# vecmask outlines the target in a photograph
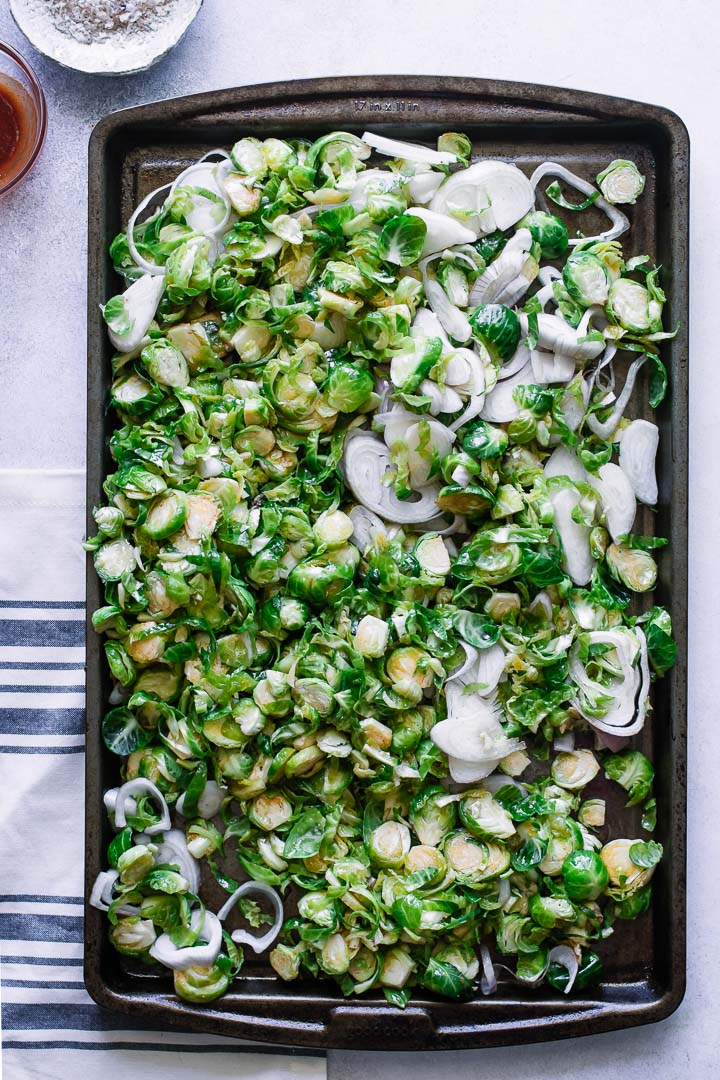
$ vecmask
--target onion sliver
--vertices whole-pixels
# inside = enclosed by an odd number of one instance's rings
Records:
[[[497,383],[493,390],[486,396],[480,416],[485,420],[497,423],[506,423],[511,421],[519,415],[521,409],[514,397],[514,389],[524,385],[532,385],[534,381],[531,364],[528,362],[523,368],[514,375]]]
[[[164,966],[174,970],[183,970],[193,966],[210,967],[218,957],[222,944],[222,927],[219,918],[211,912],[197,909],[192,913],[190,923],[192,931],[206,939],[205,943],[182,948],[175,947],[168,933],[163,933],[149,949],[150,956]]]
[[[564,488],[551,494],[551,500],[554,512],[554,524],[562,546],[564,567],[574,584],[581,586],[588,584],[592,575],[594,563],[590,546],[590,528],[573,520],[572,512],[581,499],[580,493],[571,488]]]
[[[261,953],[270,946],[277,937],[281,929],[284,917],[283,905],[278,893],[267,884],[260,882],[249,881],[242,884],[227,900],[218,913],[218,919],[223,922],[241,897],[250,894],[261,896],[270,901],[273,908],[275,918],[272,927],[263,935],[257,936],[241,929],[236,930],[231,933],[232,940],[239,944],[247,944],[256,953]]]
[[[382,155],[410,162],[433,164],[455,164],[459,160],[455,153],[434,150],[423,145],[404,142],[366,131],[362,136],[362,141]]]
[[[611,685],[606,686],[589,678],[579,658],[580,644],[576,643],[571,649],[569,675],[583,696],[574,697],[570,703],[595,729],[610,735],[627,737],[635,734],[643,728],[650,680],[647,656],[647,646],[644,634],[640,628],[617,627],[606,631],[589,631],[584,636],[588,644],[610,645],[614,648],[620,669],[620,674]],[[591,715],[583,699],[601,698],[613,696],[613,703],[602,717]]]
[[[639,419],[631,422],[622,432],[619,454],[619,466],[628,478],[638,501],[653,506],[657,503],[658,491],[655,470],[655,462],[659,440],[659,431],[657,426],[649,421]]]
[[[165,799],[157,786],[149,780],[142,778],[136,778],[125,783],[118,790],[114,808],[114,823],[117,830],[127,827],[126,808],[130,797],[137,801],[138,797],[151,796],[158,805],[161,812],[161,817],[159,822],[144,827],[144,832],[149,836],[168,831],[171,826],[170,812]]]
[[[554,962],[565,968],[568,974],[568,980],[563,992],[568,995],[571,991],[577,976],[579,968],[579,961],[575,950],[568,946],[564,945],[558,945],[549,950],[547,968]]]
[[[604,212],[611,222],[611,227],[602,233],[589,237],[569,238],[569,246],[600,240],[614,240],[629,229],[629,221],[625,214],[601,197],[595,200],[595,205]],[[537,167],[530,179],[531,187],[536,188],[542,178],[549,176],[553,176],[561,179],[569,186],[574,188],[587,196],[591,196],[597,193],[595,188],[588,182],[558,163],[552,162],[545,162]]]
[[[430,209],[455,216],[476,233],[485,235],[498,229],[505,230],[520,220],[534,205],[534,191],[530,181],[517,166],[495,160],[483,160],[455,173],[444,181],[430,204]]]
[[[408,524],[425,522],[438,515],[437,496],[440,490],[437,484],[425,488],[416,501],[401,501],[392,489],[382,482],[391,464],[389,450],[381,440],[372,435],[363,433],[347,440],[343,456],[343,468],[348,485],[358,502],[384,519],[399,524]]]
[[[179,871],[189,884],[191,892],[197,894],[200,886],[200,866],[188,849],[186,835],[182,830],[174,828],[166,832],[155,856],[156,865],[167,864],[175,864],[179,866]]]
[[[607,528],[614,541],[631,532],[636,513],[636,498],[630,481],[621,467],[613,463],[606,463],[599,468],[597,478],[593,478],[592,482],[599,492],[603,506]]]

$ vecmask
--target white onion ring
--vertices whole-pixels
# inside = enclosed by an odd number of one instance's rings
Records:
[[[223,922],[242,896],[254,893],[269,900],[274,910],[275,920],[271,928],[263,935],[257,936],[241,929],[236,930],[231,933],[231,938],[235,943],[249,945],[257,955],[267,949],[277,937],[281,929],[284,918],[284,911],[282,902],[277,892],[268,885],[261,882],[248,881],[242,884],[227,900],[218,913],[218,919]]]
[[[173,970],[184,970],[193,966],[210,967],[215,962],[222,946],[222,928],[219,918],[211,912],[197,909],[191,915],[191,929],[196,933],[200,928],[200,934],[207,939],[207,943],[180,948],[174,945],[168,933],[163,933],[150,948],[149,953],[157,962]]]
[[[398,498],[393,490],[382,482],[391,465],[390,452],[382,441],[369,433],[362,432],[347,439],[343,456],[343,469],[347,483],[358,502],[384,519],[399,524],[408,524],[425,522],[438,515],[437,495],[440,489],[437,484],[424,488],[416,502],[404,502]]]
[[[595,194],[596,190],[592,185],[565,167],[555,162],[545,162],[537,167],[529,180],[534,189],[542,179],[547,176],[554,176],[563,180],[569,186],[574,188],[587,196]],[[616,239],[629,229],[629,221],[625,214],[601,197],[595,200],[594,204],[605,213],[611,222],[611,228],[595,236],[569,239],[569,245],[573,246],[583,242]]]
[[[146,795],[152,796],[159,805],[161,812],[161,818],[159,822],[145,827],[145,833],[150,836],[170,830],[171,824],[170,812],[166,800],[156,785],[147,779],[141,778],[136,778],[124,784],[118,789],[113,811],[115,828],[119,830],[127,827],[126,812],[129,798],[137,795],[141,796]]]

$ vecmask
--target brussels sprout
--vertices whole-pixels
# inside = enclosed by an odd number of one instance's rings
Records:
[[[196,1003],[205,1003],[215,1000],[226,992],[230,984],[230,977],[215,963],[211,967],[193,966],[173,971],[174,987],[175,993],[185,1000]]]
[[[360,949],[351,960],[348,968],[348,972],[352,979],[357,983],[370,984],[374,979],[378,969],[378,957],[376,953],[363,946]]]
[[[647,333],[660,325],[662,314],[662,302],[643,285],[627,278],[620,278],[611,285],[607,299],[606,310],[609,317],[624,329],[632,333],[641,334]]]
[[[269,961],[274,971],[285,981],[291,981],[298,977],[300,970],[300,950],[296,947],[291,947],[283,944],[279,944],[269,953]]]
[[[429,654],[415,646],[408,646],[395,649],[391,654],[386,664],[386,670],[389,677],[396,685],[410,681],[422,689],[430,688],[433,681],[434,671]]]
[[[513,310],[501,304],[485,304],[477,307],[469,313],[469,319],[472,329],[473,337],[486,347],[492,358],[498,363],[503,364],[513,356],[519,344],[521,331],[518,317]]]
[[[647,592],[654,588],[657,578],[657,565],[650,553],[639,548],[632,548],[622,543],[613,543],[608,547],[605,558],[607,566],[613,578],[635,592]]]
[[[504,845],[492,842],[484,842],[464,833],[455,833],[446,840],[444,846],[444,853],[449,869],[453,871],[458,881],[472,885],[497,877],[506,871],[510,865],[510,853]]]
[[[135,884],[141,881],[154,867],[154,849],[143,844],[139,844],[120,854],[117,865],[120,875],[120,879],[123,884]]]
[[[275,670],[268,670],[253,690],[253,700],[262,713],[267,716],[280,717],[287,715],[292,709],[291,687],[286,675]]]
[[[568,231],[563,221],[554,215],[541,211],[536,210],[530,212],[518,223],[517,227],[529,229],[534,241],[540,245],[542,256],[548,259],[555,259],[564,254],[568,246]]]
[[[399,869],[403,864],[411,846],[410,829],[402,822],[389,820],[383,823],[373,830],[369,837],[367,844],[368,853],[373,864],[380,867]]]
[[[222,845],[222,835],[217,828],[208,821],[200,820],[189,825],[186,830],[187,848],[193,858],[198,859],[205,857],[221,849]]]
[[[141,356],[146,369],[155,382],[161,385],[176,388],[182,388],[188,385],[190,377],[186,360],[181,351],[164,338],[154,341],[143,349]]]
[[[471,834],[476,837],[506,839],[515,833],[515,827],[511,816],[493,797],[488,791],[480,789],[464,792],[458,806],[460,821]]]
[[[425,733],[425,727],[422,715],[418,710],[409,710],[401,713],[399,717],[393,724],[391,742],[392,751],[402,756],[415,749]]]
[[[247,809],[248,816],[253,824],[265,832],[273,832],[291,820],[293,813],[293,806],[286,797],[278,792],[265,792],[256,797],[249,805]]]
[[[563,862],[562,871],[563,880],[568,897],[573,901],[582,902],[593,901],[606,889],[609,879],[607,870],[602,858],[595,851],[578,850],[571,853]]]
[[[488,490],[479,485],[472,485],[462,486],[455,483],[442,488],[437,497],[437,503],[441,511],[448,513],[467,515],[474,515],[483,513],[493,505],[495,499]]]
[[[436,271],[437,279],[442,286],[450,302],[459,307],[467,307],[469,302],[469,281],[464,269],[455,262],[442,262]]]
[[[156,933],[152,922],[135,916],[128,916],[120,918],[110,931],[110,940],[115,949],[121,954],[136,957],[147,955],[149,949],[154,943],[156,939]]]
[[[394,946],[386,951],[382,958],[382,964],[379,977],[380,984],[384,986],[399,989],[405,985],[415,969],[416,965],[407,949],[401,946]]]
[[[194,237],[175,248],[167,260],[166,264],[165,288],[171,302],[181,304],[209,290],[212,278],[212,269],[208,258],[209,250],[209,241],[201,237]]]
[[[604,262],[593,252],[575,249],[563,268],[562,280],[570,296],[584,308],[597,304],[604,304],[608,298],[610,280]]]
[[[437,847],[455,827],[457,815],[456,802],[448,800],[446,791],[438,786],[429,786],[416,795],[410,803],[409,816],[410,825],[423,846]]]
[[[184,492],[172,490],[164,493],[150,505],[143,527],[144,531],[152,538],[158,540],[165,539],[178,531],[184,525],[188,512],[188,503]]]
[[[578,811],[578,819],[582,825],[592,828],[601,828],[605,823],[605,812],[606,808],[604,799],[591,799],[582,803]]]
[[[426,880],[428,885],[436,884],[444,878],[447,868],[446,860],[440,851],[435,847],[420,844],[411,847],[405,861],[405,869],[408,874],[419,874]]]
[[[634,204],[645,188],[645,179],[633,162],[622,159],[614,159],[606,168],[597,175],[596,179],[604,198],[611,204]]]
[[[374,389],[374,381],[370,373],[348,362],[337,362],[332,365],[327,379],[322,388],[330,407],[342,413],[351,413],[360,411],[370,402]]]
[[[651,792],[654,776],[654,770],[652,765],[641,751],[629,750],[606,756],[603,760],[603,765],[606,777],[619,783],[627,792],[629,796],[627,806],[635,805],[645,800]]]
[[[554,759],[551,770],[553,778],[557,784],[568,790],[580,790],[593,780],[600,768],[594,754],[589,749],[560,752]]]
[[[354,526],[352,519],[345,513],[337,511],[327,511],[320,515],[313,527],[313,533],[318,543],[328,548],[336,548],[346,543],[353,534]]]
[[[483,421],[476,421],[463,437],[462,444],[463,450],[472,457],[479,461],[489,458],[500,457],[508,447],[508,436],[502,427]]]
[[[600,857],[604,865],[611,886],[619,890],[623,896],[631,894],[647,885],[654,872],[655,865],[641,867],[634,862],[631,856],[631,849],[638,842],[630,839],[614,839],[607,844],[600,850]]]
[[[135,372],[123,372],[112,384],[110,394],[111,404],[120,411],[134,417],[138,417],[146,413],[157,405],[162,399],[162,391]]]
[[[372,615],[366,615],[360,621],[355,632],[354,639],[355,648],[363,655],[370,658],[375,658],[383,656],[389,639],[389,626],[387,622]]]
[[[323,717],[330,715],[335,709],[335,695],[331,686],[322,680],[315,678],[296,679],[292,692],[294,701],[311,709],[316,713]]]
[[[137,551],[127,540],[119,539],[102,545],[96,552],[94,558],[95,569],[102,580],[106,582],[118,581],[124,576],[132,573],[136,566],[137,560]]]
[[[408,266],[417,260],[422,252],[427,231],[427,225],[420,217],[403,213],[392,218],[385,224],[378,239],[379,250],[383,258],[388,262],[401,267]]]
[[[335,930],[338,924],[338,909],[335,901],[324,892],[318,891],[311,891],[303,894],[298,901],[298,911],[302,917],[326,929]]]
[[[438,535],[428,534],[418,541],[414,549],[414,554],[422,570],[427,574],[439,577],[445,577],[450,571],[451,567],[450,554],[442,538]]]
[[[287,587],[292,596],[314,605],[324,605],[331,601],[339,599],[353,581],[354,569],[353,565],[333,562],[324,557],[303,561],[293,569],[288,578]]]
[[[310,615],[309,607],[301,601],[278,594],[265,603],[261,609],[260,614],[261,623],[264,629],[270,633],[276,634],[286,631],[294,631],[301,630],[308,622]]]
[[[563,897],[541,896],[538,892],[531,896],[529,903],[529,912],[532,918],[538,925],[548,929],[554,929],[561,923],[567,923],[575,918],[575,910],[571,902]]]
[[[341,933],[334,933],[325,939],[320,950],[320,966],[327,973],[333,975],[341,975],[348,971],[351,956],[346,939]]]

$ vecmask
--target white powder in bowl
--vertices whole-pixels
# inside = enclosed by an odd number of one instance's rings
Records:
[[[39,51],[65,66],[86,72],[106,74],[123,74],[146,69],[162,57],[178,43],[202,5],[202,0],[10,0],[10,8],[19,27]]]

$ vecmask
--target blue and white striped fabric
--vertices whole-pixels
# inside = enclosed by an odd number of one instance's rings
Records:
[[[0,471],[0,950],[3,960],[2,985],[3,1066],[6,1080],[73,1080],[82,1073],[84,1080],[125,1080],[129,1074],[174,1080],[199,1075],[197,1053],[203,1053],[202,1078],[251,1077],[255,1080],[321,1080],[326,1076],[325,1058],[290,1051],[268,1052],[251,1044],[213,1036],[133,1029],[130,1019],[98,1008],[84,989],[82,970],[84,703],[84,554],[80,546],[84,529],[84,474],[77,471]]]

